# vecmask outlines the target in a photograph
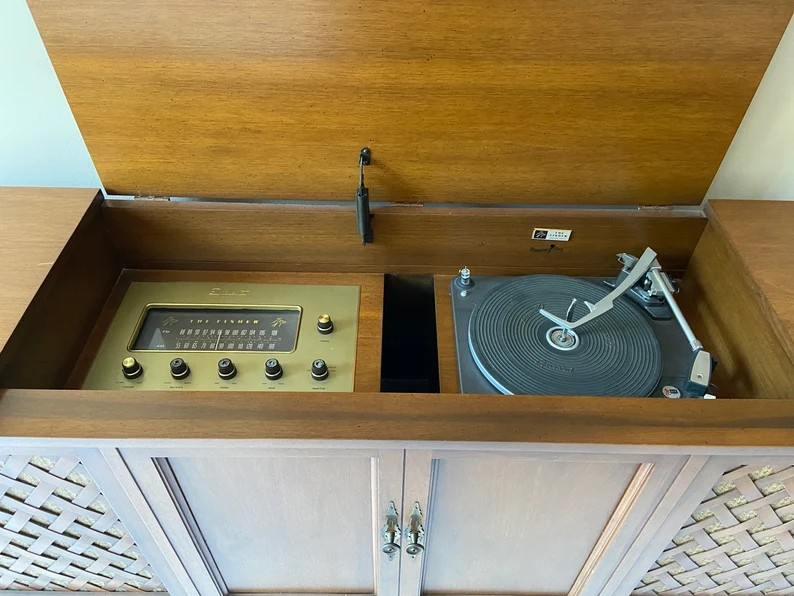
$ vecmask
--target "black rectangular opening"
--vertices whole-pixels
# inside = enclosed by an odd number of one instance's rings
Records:
[[[439,378],[433,277],[425,275],[387,275],[385,278],[381,390],[385,392],[412,392],[433,393],[439,391]]]

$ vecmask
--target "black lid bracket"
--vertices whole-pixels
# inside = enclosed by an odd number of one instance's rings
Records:
[[[362,239],[362,244],[365,245],[374,241],[374,234],[371,223],[372,216],[370,212],[369,197],[369,192],[364,183],[364,166],[370,165],[371,161],[371,150],[367,147],[363,147],[360,152],[359,157],[359,185],[356,192],[356,212],[358,231]]]

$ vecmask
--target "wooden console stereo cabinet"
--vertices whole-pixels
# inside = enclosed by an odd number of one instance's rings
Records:
[[[0,188],[0,590],[164,591],[176,595],[261,594],[734,594],[791,593],[794,582],[794,202],[701,201],[794,10],[791,0],[691,0],[432,2],[156,0],[29,0],[30,8],[106,189]],[[681,283],[680,303],[696,334],[717,358],[715,400],[460,394],[448,282],[465,265],[477,274],[616,275],[616,253],[639,254],[649,245]],[[119,287],[132,279],[353,286],[359,290],[354,391],[87,390],[79,383],[117,307]],[[373,150],[366,172],[374,240],[362,246],[355,210],[359,149]],[[573,230],[567,243],[532,238],[535,227]]]

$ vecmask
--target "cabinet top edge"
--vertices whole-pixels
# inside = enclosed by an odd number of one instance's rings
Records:
[[[600,444],[712,447],[794,447],[794,400],[670,400],[639,398],[613,398],[363,393],[325,394],[286,394],[167,392],[80,391],[8,389],[0,392],[0,436],[7,439],[76,439],[100,442],[134,440],[341,440],[406,442],[427,441]]]

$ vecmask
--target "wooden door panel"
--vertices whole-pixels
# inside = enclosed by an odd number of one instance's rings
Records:
[[[507,459],[457,459],[437,460],[432,505],[429,511],[429,532],[423,587],[424,592],[468,592],[481,593],[542,591],[548,593],[567,593],[637,470],[638,465],[633,463],[597,463],[534,461]]]
[[[300,593],[397,595],[400,552],[390,559],[381,552],[382,532],[389,503],[401,504],[403,476],[403,452],[353,449],[224,449],[128,449],[123,455],[143,492],[202,594]]]
[[[588,454],[529,445],[520,447],[521,451],[476,451],[472,450],[406,451],[403,521],[416,503],[423,513],[423,553],[411,557],[403,550],[400,591],[402,595],[437,594],[598,594],[645,527],[658,524],[670,492],[688,464],[688,459],[672,455],[616,453]]]
[[[373,551],[365,546],[371,542],[371,464],[364,458],[294,458],[167,458],[229,592],[285,591],[374,592]]]

